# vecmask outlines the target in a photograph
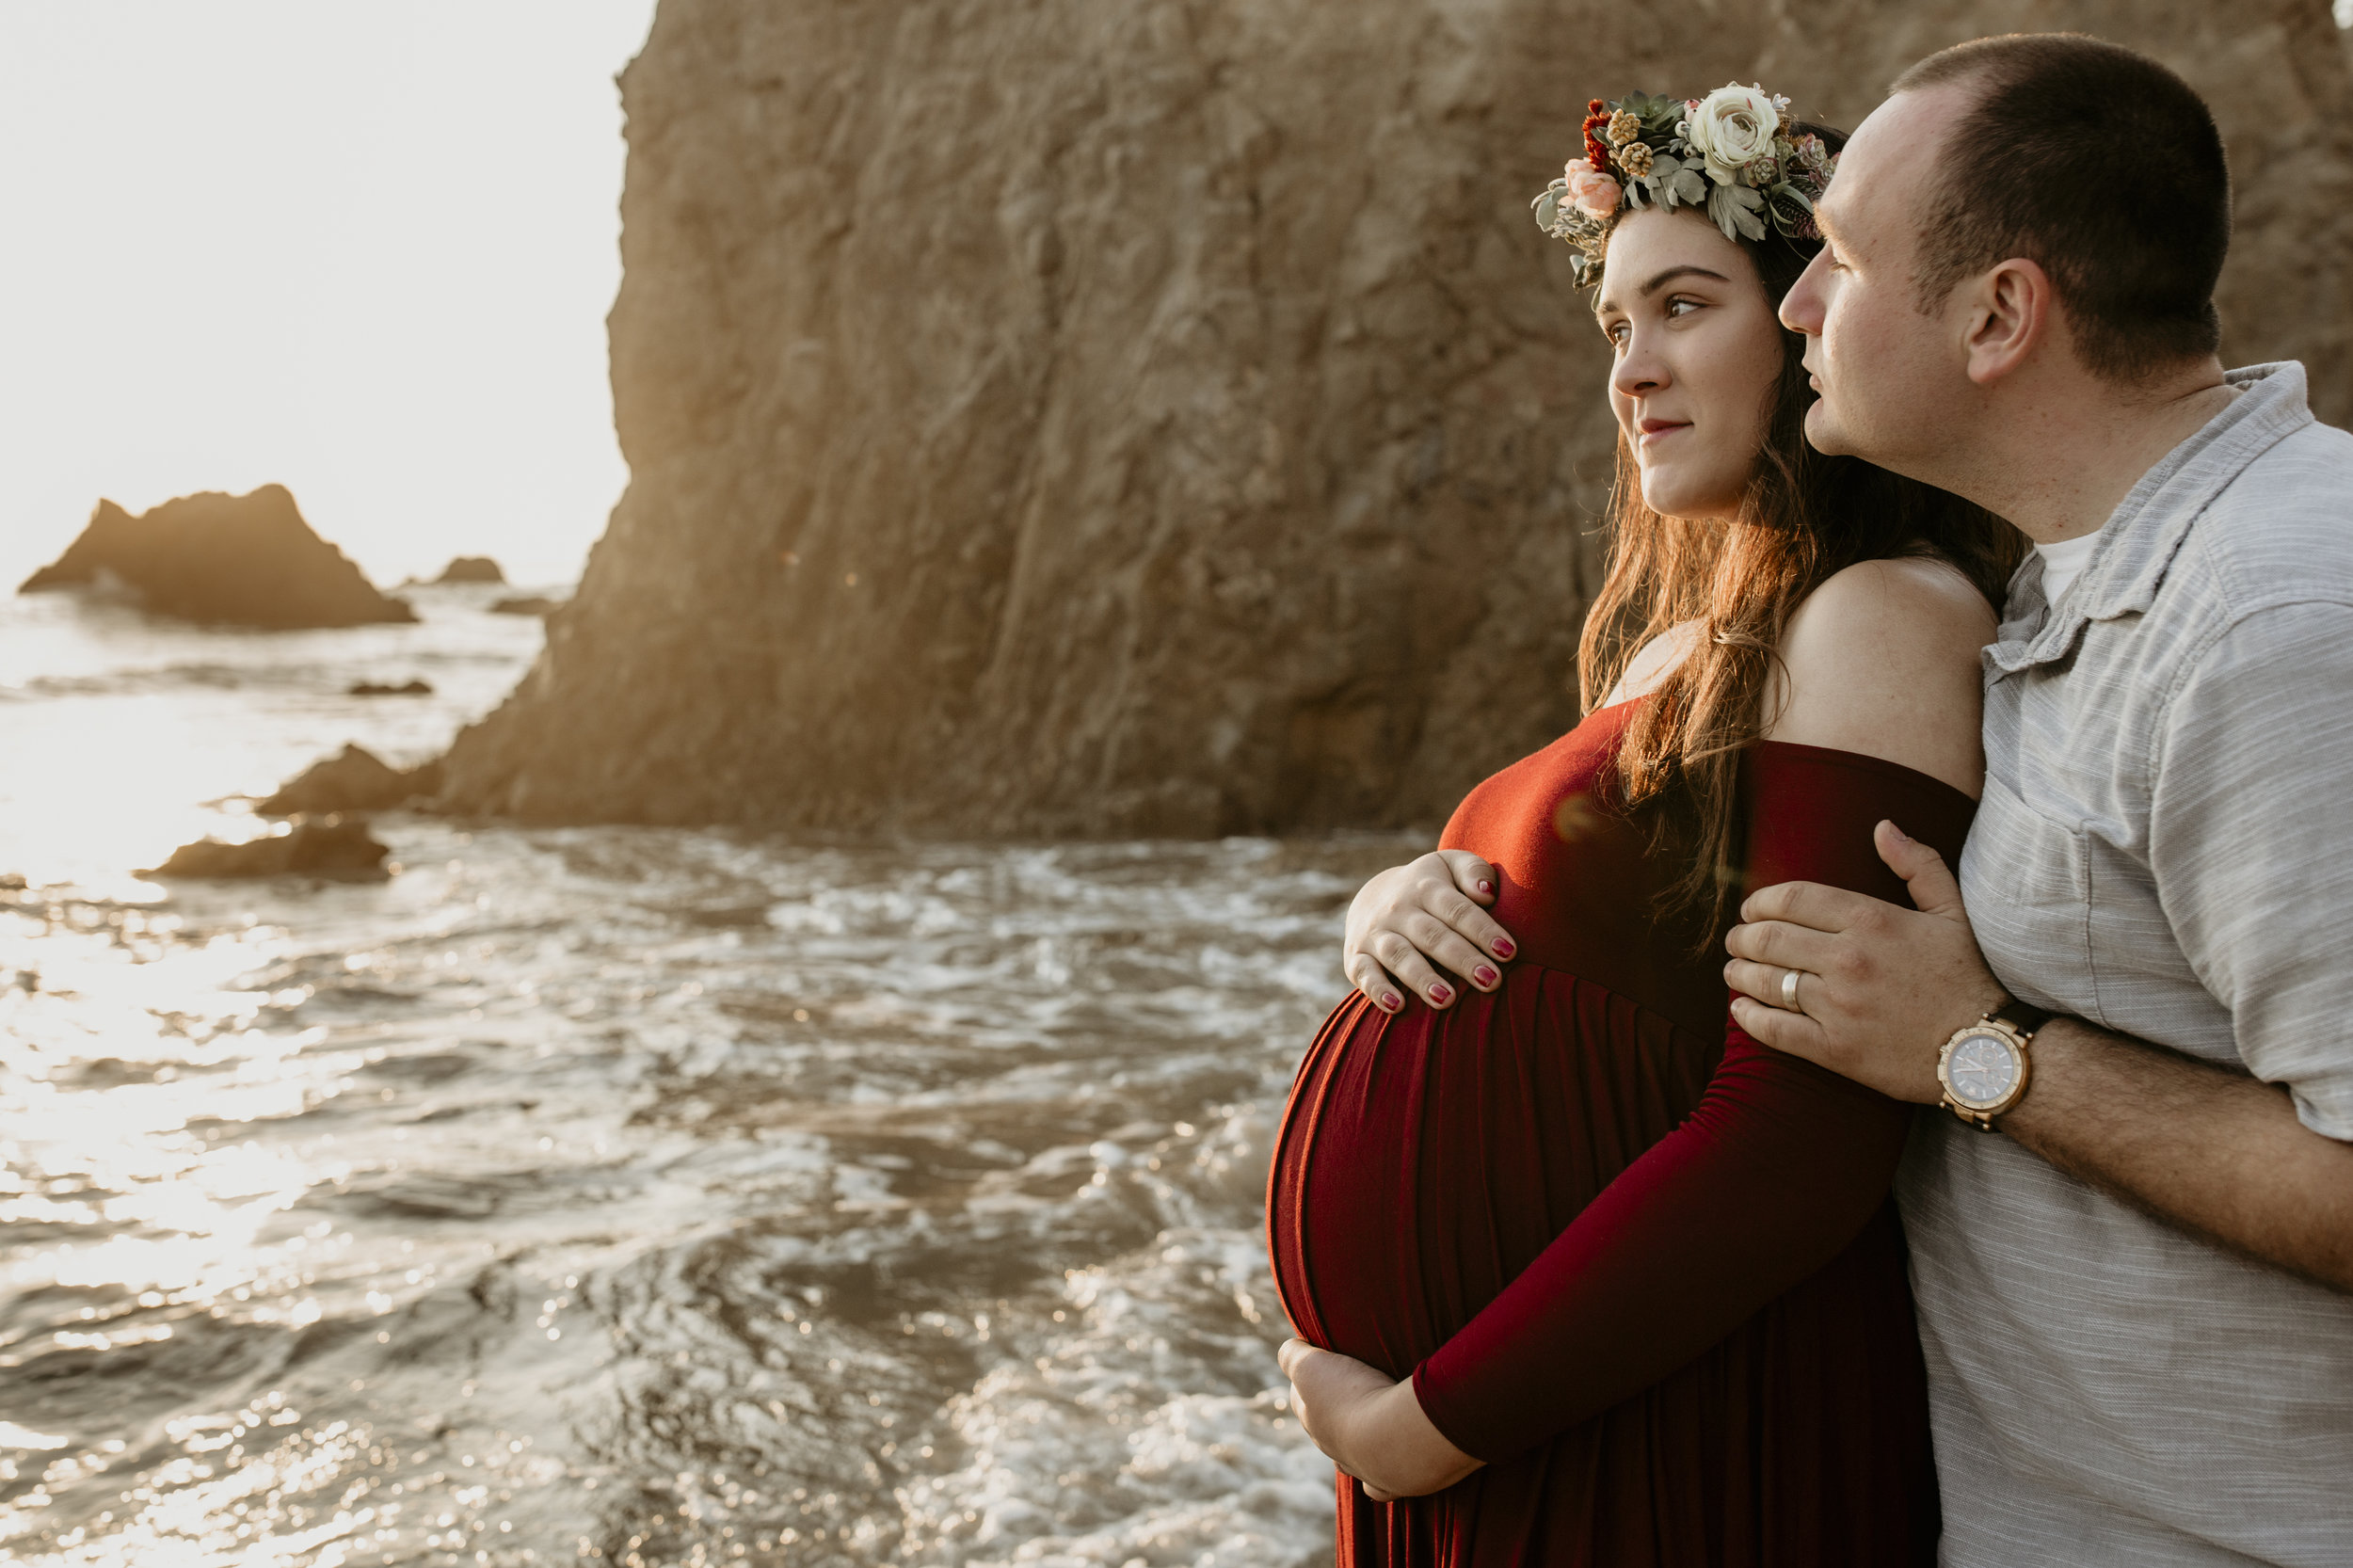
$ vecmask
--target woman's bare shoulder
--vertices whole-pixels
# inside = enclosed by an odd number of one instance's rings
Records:
[[[1981,594],[1955,568],[1941,560],[1917,557],[1861,562],[1835,574],[1809,595],[1790,619],[1781,649],[1782,672],[1769,738],[1877,756],[1941,779],[1975,797],[1982,785],[1980,649],[1995,636],[1996,616]]]

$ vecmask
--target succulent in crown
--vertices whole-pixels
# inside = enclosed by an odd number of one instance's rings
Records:
[[[1680,100],[1636,91],[1614,103],[1592,100],[1583,125],[1585,156],[1574,160],[1533,203],[1539,229],[1572,245],[1578,253],[1573,264],[1579,288],[1598,281],[1609,232],[1625,210],[1653,205],[1700,207],[1730,240],[1764,241],[1769,232],[1799,239],[1817,239],[1812,209],[1834,172],[1835,155],[1812,133],[1789,136],[1788,99],[1732,83],[1699,100]]]

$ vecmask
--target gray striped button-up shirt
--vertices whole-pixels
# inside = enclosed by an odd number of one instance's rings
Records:
[[[1977,935],[1996,975],[2021,999],[2286,1086],[2306,1127],[2353,1141],[2353,436],[2313,421],[2298,364],[2233,371],[2240,396],[2145,475],[2108,520],[2094,556],[2056,612],[2043,600],[2038,559],[2013,580],[2007,619],[1985,657],[1988,776],[1959,874]],[[2130,1565],[2353,1565],[2353,1299],[2230,1255],[2100,1193],[2004,1137],[1978,1135],[1942,1112],[1922,1117],[1898,1181],[1930,1380],[1948,1563],[1956,1568]]]

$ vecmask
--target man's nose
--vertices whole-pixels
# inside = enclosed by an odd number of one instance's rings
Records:
[[[1819,335],[1824,312],[1817,286],[1820,275],[1826,268],[1826,252],[1817,252],[1784,297],[1778,312],[1779,319],[1785,328],[1809,336]]]

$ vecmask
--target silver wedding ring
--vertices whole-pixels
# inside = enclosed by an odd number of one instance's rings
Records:
[[[1795,1012],[1801,1011],[1798,1000],[1799,984],[1803,971],[1790,969],[1785,972],[1781,987],[1781,1003],[1784,1009]]]

